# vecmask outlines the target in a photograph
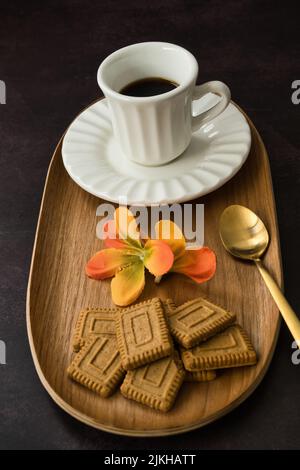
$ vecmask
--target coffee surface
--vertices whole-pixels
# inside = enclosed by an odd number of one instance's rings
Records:
[[[178,84],[169,80],[163,78],[157,77],[150,77],[144,79],[138,80],[130,83],[120,90],[121,94],[134,97],[144,97],[157,95],[165,93],[170,91],[176,88]]]

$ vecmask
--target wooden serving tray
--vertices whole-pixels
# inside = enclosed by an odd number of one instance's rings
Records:
[[[270,233],[271,241],[264,262],[278,282],[282,285],[281,261],[274,200],[268,158],[263,142],[253,124],[249,121],[252,133],[252,148],[246,163],[236,176],[223,187],[198,201],[205,204],[205,243],[216,251],[218,262],[217,274],[210,282],[200,286],[183,276],[176,274],[165,276],[159,286],[155,285],[152,277],[147,280],[146,287],[139,301],[155,296],[162,298],[172,297],[178,305],[203,293],[237,313],[238,320],[248,332],[260,359],[256,366],[233,369],[222,372],[215,381],[207,383],[184,383],[173,409],[165,414],[153,410],[126,399],[118,392],[110,399],[103,399],[68,378],[65,371],[72,358],[71,340],[78,312],[88,306],[112,306],[110,291],[110,280],[100,282],[88,279],[84,273],[85,264],[92,254],[101,248],[101,242],[96,237],[96,208],[101,203],[99,199],[83,191],[72,181],[63,167],[60,141],[52,157],[45,185],[34,246],[28,287],[27,306],[27,322],[30,345],[36,369],[42,383],[55,402],[68,413],[83,422],[96,428],[118,434],[141,436],[170,435],[198,428],[220,417],[237,406],[251,394],[263,378],[271,360],[279,329],[279,313],[266,288],[255,265],[233,259],[221,246],[218,231],[218,220],[224,208],[231,204],[242,204],[255,211],[264,221]]]

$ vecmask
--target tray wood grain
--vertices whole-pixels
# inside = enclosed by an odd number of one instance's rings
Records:
[[[268,157],[261,138],[252,123],[248,120],[252,134],[252,145],[249,157],[243,167],[235,177],[219,190],[193,202],[205,203],[205,243],[215,250],[218,260],[218,270],[213,280],[201,286],[178,274],[166,276],[158,287],[150,277],[139,301],[155,296],[165,299],[171,296],[178,305],[203,293],[238,314],[238,320],[247,330],[259,357],[258,365],[225,371],[214,381],[206,383],[184,383],[173,410],[165,414],[150,409],[123,398],[119,392],[109,399],[103,399],[67,378],[66,369],[72,358],[71,340],[78,312],[88,306],[113,306],[110,294],[110,280],[101,282],[88,279],[83,272],[90,255],[101,248],[101,242],[96,237],[96,208],[102,201],[79,188],[66,173],[61,158],[61,139],[54,153],[48,170],[35,239],[28,286],[27,305],[27,326],[30,345],[35,366],[41,382],[57,404],[72,416],[89,425],[112,433],[139,436],[169,435],[187,431],[203,426],[229,412],[249,396],[261,381],[269,365],[277,339],[280,321],[278,311],[261,279],[258,271],[253,264],[234,259],[222,248],[218,233],[218,220],[224,208],[231,204],[243,204],[256,212],[264,221],[270,233],[271,241],[264,262],[280,285],[282,285],[281,260],[275,208]]]

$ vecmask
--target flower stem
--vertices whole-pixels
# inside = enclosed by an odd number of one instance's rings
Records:
[[[158,276],[156,276],[154,282],[157,284],[159,284],[162,278],[162,275]]]

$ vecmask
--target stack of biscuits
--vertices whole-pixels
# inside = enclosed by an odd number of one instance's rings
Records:
[[[256,364],[256,354],[244,330],[235,323],[235,315],[210,301],[201,297],[187,302],[177,307],[172,300],[162,300],[155,298],[124,309],[89,308],[81,312],[76,325],[72,349],[77,353],[68,370],[69,377],[104,397],[109,397],[120,386],[121,393],[128,398],[161,411],[168,411],[174,403],[178,392],[184,381],[195,382],[214,380],[217,374],[216,370],[226,368]]]

